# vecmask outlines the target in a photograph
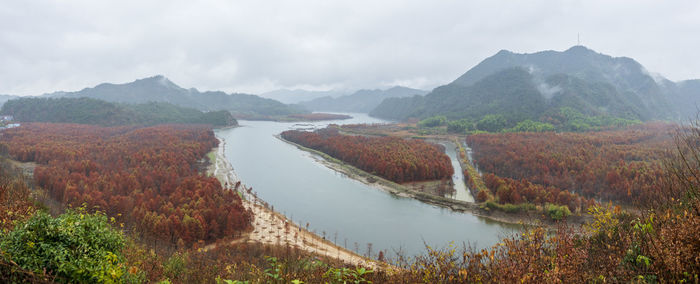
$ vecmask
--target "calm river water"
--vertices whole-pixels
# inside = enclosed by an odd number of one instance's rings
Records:
[[[262,121],[239,121],[241,127],[217,131],[217,135],[226,140],[225,154],[243,183],[252,188],[263,199],[296,223],[302,226],[309,224],[309,229],[340,245],[363,254],[367,252],[367,244],[371,244],[373,255],[380,249],[392,254],[399,249],[406,255],[415,255],[425,252],[425,244],[435,247],[445,247],[451,242],[458,246],[466,243],[479,248],[493,245],[502,237],[510,234],[515,227],[491,221],[465,213],[457,213],[450,210],[430,205],[408,198],[398,197],[352,179],[321,164],[310,154],[280,140],[273,136],[285,130],[303,128],[309,129],[323,127],[331,123],[341,124],[360,123],[380,123],[384,121],[361,114],[351,114],[354,119],[311,123],[285,123]]]

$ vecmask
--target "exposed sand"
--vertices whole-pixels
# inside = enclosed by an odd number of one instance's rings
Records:
[[[373,269],[386,268],[387,265],[358,255],[353,252],[336,245],[329,241],[296,225],[281,214],[270,209],[266,202],[260,199],[245,186],[242,182],[238,190],[242,195],[245,208],[253,211],[254,219],[252,223],[253,229],[250,233],[244,235],[243,239],[247,241],[294,247],[314,254],[336,258],[346,263]],[[216,160],[209,170],[221,183],[225,188],[233,190],[236,183],[240,180],[225,156],[224,152],[226,145],[225,140],[217,136],[220,142],[219,146],[216,150]],[[233,242],[241,242],[240,239]]]

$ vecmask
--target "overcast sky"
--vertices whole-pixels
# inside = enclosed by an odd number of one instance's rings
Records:
[[[635,58],[649,70],[675,81],[700,77],[700,1],[564,1],[428,1],[387,0],[377,1],[240,1],[222,0],[200,1],[28,1],[4,1],[0,6],[0,94],[33,95],[60,90],[71,91],[105,82],[123,83],[158,74],[164,75],[182,87],[233,92],[259,93],[281,88],[333,89],[385,88],[396,84],[426,89],[450,82],[485,58],[504,48],[521,54],[545,50],[564,50],[576,44],[579,32],[582,44],[601,53]]]

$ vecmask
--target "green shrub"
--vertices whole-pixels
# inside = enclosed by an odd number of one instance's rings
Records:
[[[4,236],[0,236],[0,250],[5,261],[13,261],[23,269],[39,274],[45,273],[55,276],[57,281],[64,282],[93,283],[97,282],[102,283],[124,282],[126,271],[121,251],[125,244],[124,235],[111,227],[106,216],[99,213],[87,214],[83,208],[76,211],[70,210],[66,213],[54,218],[43,212],[39,212],[25,222],[17,225],[14,230]]]
[[[506,130],[506,132],[539,132],[554,131],[555,129],[552,124],[533,121],[528,119],[517,123],[518,124],[514,127]]]
[[[499,208],[498,204],[493,201],[486,201],[484,204],[486,209],[491,209],[489,210],[497,209]]]
[[[447,132],[451,133],[455,133],[464,134],[468,131],[474,131],[475,129],[474,122],[468,119],[460,119],[462,120],[449,121],[447,124]]]
[[[421,120],[418,124],[419,127],[433,127],[442,126],[446,124],[448,119],[444,116],[432,116],[434,117],[427,118],[423,120]]]
[[[508,213],[515,213],[520,211],[521,210],[520,206],[513,204],[508,203],[501,206],[502,210]]]
[[[530,203],[510,204],[512,203],[501,204],[491,201],[486,201],[484,204],[485,207],[489,209],[494,209],[506,212],[506,213],[510,213],[525,212],[531,210],[535,210],[536,206]]]
[[[364,278],[373,273],[373,271],[364,268],[358,267],[356,269],[342,268],[331,268],[322,276],[330,281],[327,283],[372,283]]]
[[[571,215],[571,213],[568,207],[564,205],[559,205],[551,204],[547,203],[545,206],[545,210],[548,216],[553,220],[561,220],[566,217]]]
[[[180,276],[185,274],[187,265],[187,261],[188,257],[187,253],[175,253],[168,258],[163,265],[163,272],[165,276],[169,279],[173,279],[177,280]]]
[[[572,108],[564,107],[561,108],[559,114],[564,118],[564,122],[560,129],[567,131],[583,131],[600,130],[601,128],[612,127],[624,127],[639,124],[642,122],[637,119],[633,119],[609,116],[605,115],[595,116],[586,116]]]
[[[499,132],[506,127],[506,120],[504,116],[500,115],[485,115],[482,119],[477,122],[476,127],[479,130],[490,132]]]

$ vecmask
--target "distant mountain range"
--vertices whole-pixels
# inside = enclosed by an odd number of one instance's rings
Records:
[[[281,102],[287,104],[296,104],[301,102],[323,97],[338,97],[343,96],[348,94],[350,92],[344,91],[335,90],[323,91],[314,91],[299,89],[290,90],[286,89],[281,89],[260,94],[261,97],[273,99]]]
[[[228,110],[237,118],[267,118],[314,111],[367,112],[374,116],[398,120],[413,118],[420,119],[442,114],[451,120],[467,118],[477,120],[488,114],[502,115],[512,124],[526,119],[538,120],[556,113],[563,108],[572,109],[586,116],[606,116],[637,120],[688,120],[700,110],[700,79],[675,82],[649,72],[638,62],[630,58],[604,55],[582,46],[575,46],[565,51],[545,51],[529,54],[519,54],[504,50],[484,60],[451,83],[436,88],[430,92],[402,87],[396,87],[385,90],[362,90],[349,94],[339,91],[279,90],[262,94],[265,98],[254,95],[185,89],[159,75],[122,84],[105,83],[75,92],[57,92],[41,96],[53,98],[72,98],[85,97],[120,103],[136,104],[150,102],[163,102],[204,111]],[[17,96],[0,95],[1,104]]]
[[[275,100],[263,98],[253,95],[233,93],[229,94],[219,91],[209,91],[201,92],[194,88],[188,89],[181,88],[165,77],[160,75],[137,80],[129,83],[119,84],[103,83],[92,88],[88,88],[75,92],[57,92],[43,95],[54,98],[63,97],[72,98],[85,97],[113,102],[135,104],[150,102],[164,102],[185,107],[193,108],[203,111],[212,111],[225,110],[229,111],[235,116],[268,116],[285,115],[304,112],[306,111],[294,106],[287,105]]]
[[[451,119],[471,118],[476,119],[488,114],[504,115],[511,123],[528,119],[536,120],[549,113],[553,113],[564,107],[572,108],[586,115],[602,115],[641,120],[664,119],[683,119],[695,113],[694,107],[700,100],[700,84],[698,80],[686,81],[676,83],[648,72],[642,65],[630,58],[604,55],[582,46],[575,46],[563,52],[545,51],[529,54],[518,54],[504,50],[486,59],[449,84],[437,88],[425,96],[386,99],[369,114],[374,116],[393,119],[424,118],[436,115],[445,115]]]
[[[385,98],[397,98],[408,97],[416,95],[425,95],[427,91],[398,86],[384,90],[377,89],[373,90],[360,90],[352,94],[338,97],[333,97],[327,96],[299,103],[303,107],[310,110],[315,111],[353,112],[368,113],[380,104]]]

